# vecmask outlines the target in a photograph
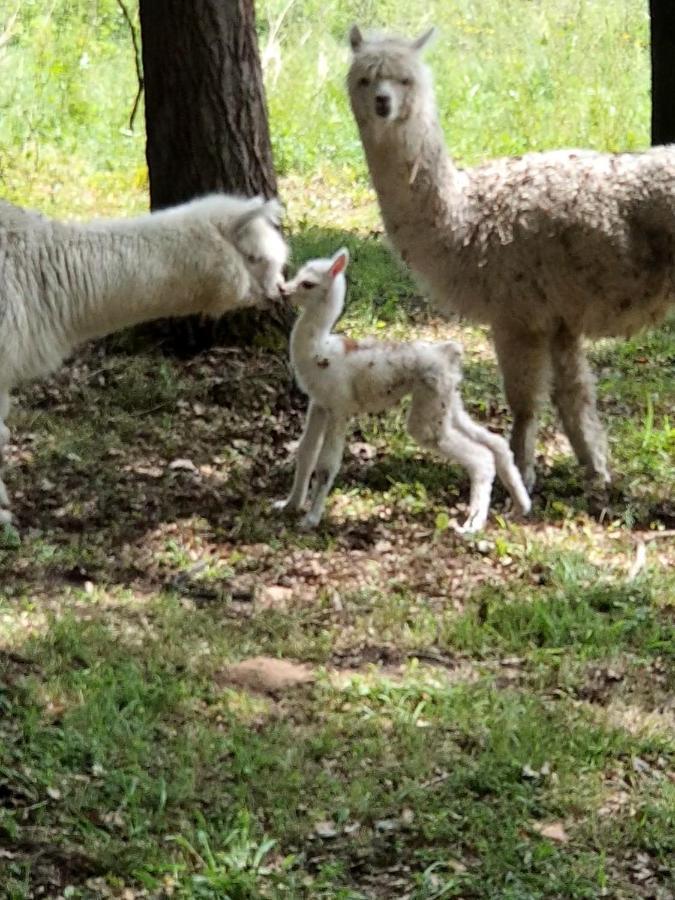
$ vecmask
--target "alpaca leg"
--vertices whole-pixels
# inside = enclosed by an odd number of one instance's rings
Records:
[[[311,476],[315,468],[324,436],[326,424],[326,414],[324,409],[318,406],[314,402],[310,402],[304,430],[297,451],[294,478],[291,492],[286,500],[278,501],[274,504],[274,508],[280,510],[286,509],[297,510],[301,508],[305,502]]]
[[[513,455],[506,441],[501,436],[490,431],[474,421],[460,404],[454,411],[454,422],[458,429],[472,439],[486,447],[492,452],[496,466],[497,474],[509,493],[519,513],[525,515],[530,511],[531,502],[520,473],[514,462]]]
[[[408,418],[408,428],[411,435],[421,446],[439,453],[457,462],[467,470],[470,478],[470,502],[467,518],[460,531],[467,533],[482,530],[487,520],[492,486],[495,475],[495,463],[492,451],[453,426],[451,414],[439,419],[440,399],[424,391],[416,391],[413,396],[410,412]]]
[[[9,430],[4,422],[9,410],[9,395],[5,393],[0,393],[0,463],[2,462],[3,450],[6,445],[9,441]],[[8,494],[1,476],[0,477],[0,525],[9,523],[12,519]]]
[[[468,438],[461,432],[447,427],[438,445],[438,450],[444,455],[455,460],[467,470],[470,480],[470,502],[466,520],[459,530],[465,533],[472,533],[483,529],[487,521],[492,488],[495,475],[495,462],[492,452],[483,445]]]
[[[346,424],[343,420],[329,417],[326,426],[324,439],[314,471],[315,482],[311,508],[302,521],[302,528],[313,528],[317,526],[322,516],[327,496],[333,484],[340,467],[345,442]]]
[[[560,413],[564,428],[580,464],[584,466],[590,480],[605,487],[610,481],[607,457],[607,439],[597,412],[594,377],[585,355],[580,337],[573,335],[562,326],[551,340],[554,377],[554,401]]]
[[[516,463],[528,491],[532,490],[535,480],[534,458],[539,408],[549,391],[550,379],[550,350],[544,336],[523,331],[513,331],[495,328],[494,333],[495,346],[503,378],[506,397],[513,414],[513,426],[510,443]]]

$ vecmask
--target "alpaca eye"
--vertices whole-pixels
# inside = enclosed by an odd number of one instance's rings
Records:
[[[307,290],[311,290],[312,289],[316,286],[314,282],[310,281],[302,281],[300,285],[303,289]]]
[[[369,79],[366,77],[361,77],[358,82],[359,86],[363,87],[367,87],[370,83]]]
[[[250,255],[246,255],[246,260],[251,264],[255,264],[261,261],[260,257],[253,255],[248,254]]]
[[[412,82],[412,79],[408,77],[404,78],[402,78],[400,82],[402,86],[410,86]]]

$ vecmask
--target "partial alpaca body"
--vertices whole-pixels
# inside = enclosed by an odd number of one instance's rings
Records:
[[[279,231],[280,208],[277,202],[215,194],[171,209],[139,217],[80,224],[64,224],[0,202],[0,424],[0,458],[10,436],[4,421],[9,411],[9,392],[17,383],[52,372],[73,349],[84,341],[160,317],[200,314],[216,317],[233,309],[278,299],[289,250]],[[0,478],[0,524],[11,520],[7,490]]]
[[[459,391],[462,374],[462,349],[456,342],[386,342],[369,339],[358,341],[330,332],[344,306],[348,252],[343,248],[331,259],[315,260],[305,265],[284,290],[302,309],[291,334],[291,360],[300,387],[310,398],[307,420],[298,450],[293,488],[288,498],[275,504],[276,508],[301,509],[305,503],[311,477],[314,473],[312,507],[303,520],[303,527],[316,527],[322,516],[326,500],[340,466],[348,422],[354,415],[384,411],[397,405],[405,395],[412,397],[407,430],[419,444],[461,464],[467,469],[471,482],[469,513],[461,531],[472,532],[482,529],[487,521],[493,479],[496,471],[512,497],[519,512],[528,513],[531,503],[506,441],[473,422],[463,407]]]
[[[349,34],[354,55],[348,77],[349,94],[388,236],[401,257],[425,283],[439,309],[491,325],[508,401],[514,416],[511,446],[528,489],[533,486],[538,409],[551,390],[573,449],[594,485],[609,483],[606,438],[597,412],[594,381],[582,344],[582,337],[625,336],[662,320],[675,299],[675,147],[661,147],[642,153],[606,154],[577,150],[534,153],[465,170],[458,169],[448,155],[436,107],[431,75],[419,56],[434,29],[413,41],[388,36],[365,39],[356,26]]]

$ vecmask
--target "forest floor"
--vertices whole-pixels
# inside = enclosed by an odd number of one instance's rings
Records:
[[[529,521],[511,522],[499,487],[486,533],[463,539],[451,529],[466,507],[466,474],[419,451],[405,436],[402,413],[357,422],[323,526],[310,536],[270,506],[290,488],[293,443],[301,431],[304,400],[292,386],[284,353],[266,346],[217,348],[188,361],[89,346],[57,374],[17,394],[6,470],[18,527],[4,532],[0,563],[0,891],[6,897],[419,898],[671,898],[675,895],[675,547],[673,391],[673,326],[625,344],[602,342],[594,350],[602,413],[609,427],[617,485],[606,508],[589,510],[576,465],[550,413],[539,440],[539,485]],[[298,259],[348,242],[352,251],[353,302],[345,323],[354,330],[460,336],[467,348],[465,399],[472,413],[500,431],[509,424],[491,348],[484,332],[430,319],[412,286],[374,237],[307,232],[295,248]]]

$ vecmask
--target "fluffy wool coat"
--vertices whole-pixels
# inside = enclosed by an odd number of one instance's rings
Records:
[[[593,379],[582,347],[582,337],[623,336],[662,321],[675,298],[675,148],[667,147],[636,154],[607,154],[575,150],[528,154],[462,171],[448,156],[436,108],[431,75],[419,56],[429,34],[414,42],[388,37],[365,39],[356,27],[350,35],[354,54],[348,78],[349,94],[388,235],[396,250],[425,284],[439,309],[491,326],[508,400],[514,415],[512,447],[527,484],[531,487],[538,408],[551,386],[566,432],[579,459],[594,480],[609,481],[605,436],[597,414]]]

